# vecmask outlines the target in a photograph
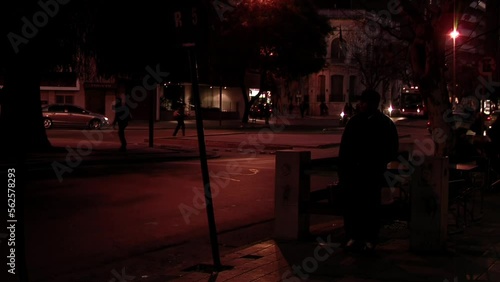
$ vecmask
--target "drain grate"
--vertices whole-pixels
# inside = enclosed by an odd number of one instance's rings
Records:
[[[195,272],[208,273],[219,272],[227,270],[230,270],[234,268],[233,266],[224,266],[226,265],[220,266],[218,269],[216,266],[208,264],[198,264],[187,268],[182,271],[187,272]]]
[[[244,255],[246,256],[242,256],[241,258],[252,259],[254,260],[262,258],[264,256],[254,255]]]

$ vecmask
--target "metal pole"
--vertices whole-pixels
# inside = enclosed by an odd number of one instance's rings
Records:
[[[457,93],[456,92],[456,55],[455,51],[456,45],[456,39],[454,36],[453,41],[453,89],[453,95],[454,97],[458,97]],[[453,101],[452,102],[453,104]]]
[[[154,147],[154,125],[155,113],[155,109],[156,91],[154,97],[151,95],[149,95],[150,101],[150,107],[149,126],[149,147]]]
[[[220,87],[219,99],[220,113],[219,127],[220,126],[222,125],[222,84]]]
[[[192,80],[192,86],[195,109],[196,120],[198,140],[200,156],[200,160],[203,180],[207,214],[209,227],[210,238],[212,250],[212,253],[215,269],[221,269],[221,264],[218,244],[218,240],[215,219],[213,205],[207,159],[205,141],[204,137],[203,122],[201,114],[201,106],[199,88],[197,62],[194,45],[195,44],[184,44],[183,46],[188,47],[188,55]]]

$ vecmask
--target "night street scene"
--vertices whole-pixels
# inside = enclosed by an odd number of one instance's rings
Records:
[[[500,0],[173,0],[167,1],[19,0],[0,2],[0,172],[2,186],[0,217],[0,282],[100,282],[239,281],[431,282],[500,281],[500,67]]]

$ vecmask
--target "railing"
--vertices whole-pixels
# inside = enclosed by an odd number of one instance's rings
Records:
[[[290,239],[295,240],[306,238],[309,234],[309,219],[311,214],[319,214],[342,215],[341,210],[337,204],[339,200],[336,194],[338,187],[334,184],[311,191],[311,176],[328,176],[333,178],[338,162],[338,158],[311,159],[311,151],[302,151],[286,150],[276,152],[275,201],[275,225],[274,238],[279,239]],[[410,244],[412,249],[423,251],[434,251],[444,248],[447,236],[448,214],[448,176],[449,167],[447,158],[428,157],[417,165],[413,163],[407,151],[401,155],[407,155],[411,173],[399,174],[404,180],[394,187],[386,187],[391,191],[398,191],[400,205],[394,205],[394,200],[385,206],[385,215],[394,218],[410,220],[411,227]],[[388,167],[388,171],[396,174],[400,172],[400,164],[393,164]]]

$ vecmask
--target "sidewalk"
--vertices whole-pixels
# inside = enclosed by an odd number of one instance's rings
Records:
[[[215,274],[201,271],[182,271],[167,273],[168,277],[178,276],[175,281],[331,281],[351,282],[390,281],[426,282],[431,281],[439,282],[450,281],[500,281],[500,224],[498,220],[500,216],[500,194],[489,194],[485,200],[485,215],[481,222],[477,222],[465,229],[464,233],[449,236],[447,253],[440,254],[417,254],[409,251],[409,232],[407,228],[394,225],[385,227],[382,231],[382,241],[375,256],[366,256],[346,253],[338,247],[342,236],[341,225],[329,231],[314,235],[308,241],[278,241],[270,239],[221,257],[222,265],[232,268]],[[159,278],[146,281],[150,282],[159,282],[167,280]],[[200,265],[212,265],[212,261],[204,261]]]

